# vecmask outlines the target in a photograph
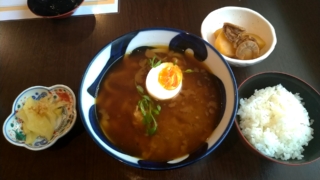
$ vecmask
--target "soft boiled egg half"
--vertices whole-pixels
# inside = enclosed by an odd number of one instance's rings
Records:
[[[146,80],[146,88],[149,94],[154,98],[158,100],[164,100],[172,98],[178,94],[181,89],[182,85],[182,81],[183,75],[181,69],[176,65],[170,62],[165,62],[160,64],[160,65],[156,67],[151,69],[148,74]]]

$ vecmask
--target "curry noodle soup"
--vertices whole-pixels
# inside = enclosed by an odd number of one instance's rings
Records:
[[[221,94],[218,80],[208,69],[205,65],[195,59],[192,52],[188,54],[188,50],[183,54],[169,51],[168,47],[160,46],[155,47],[145,47],[140,51],[136,51],[126,55],[109,69],[100,83],[96,101],[96,111],[101,128],[110,141],[124,153],[146,160],[157,161],[168,161],[191,153],[195,151],[203,144],[213,131],[220,121],[221,115]],[[167,100],[157,100],[148,95],[145,84],[147,75],[151,68],[150,63],[150,59],[163,62],[171,62],[178,66],[183,73],[182,88],[178,94],[172,98]],[[159,113],[154,115],[157,127],[153,135],[147,134],[146,127],[141,112],[139,111],[138,104],[142,97],[137,90],[137,86],[143,87],[145,95],[149,96],[155,104],[162,108]]]

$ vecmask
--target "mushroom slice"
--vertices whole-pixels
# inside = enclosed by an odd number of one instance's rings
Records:
[[[245,29],[239,26],[229,23],[225,22],[223,27],[223,31],[227,39],[234,44],[234,47],[238,46],[236,44],[240,38],[242,33],[245,32]]]
[[[236,50],[236,57],[242,60],[246,57],[246,54],[250,53],[252,59],[257,58],[259,56],[260,50],[258,44],[254,41],[250,40],[246,40],[239,44]],[[251,58],[247,58],[246,59],[250,59]]]

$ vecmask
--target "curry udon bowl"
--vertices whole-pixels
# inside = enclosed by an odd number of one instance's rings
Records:
[[[235,116],[238,102],[238,98],[236,82],[232,71],[227,63],[218,51],[205,41],[197,36],[180,30],[168,28],[152,28],[134,31],[124,35],[116,39],[101,49],[99,53],[95,56],[85,71],[80,88],[79,95],[79,105],[80,115],[85,128],[88,133],[97,145],[108,154],[118,160],[128,165],[138,168],[154,170],[161,170],[179,168],[193,163],[203,158],[215,150],[224,139],[228,133],[233,123]],[[113,69],[117,67],[133,54],[144,54],[151,49],[155,49],[155,47],[165,47],[173,52],[184,56],[187,52],[196,63],[206,68],[209,75],[216,83],[220,101],[216,104],[219,108],[215,117],[217,117],[216,123],[212,129],[197,147],[181,156],[164,160],[146,159],[140,156],[132,155],[114,143],[114,139],[108,139],[113,135],[107,133],[102,122],[106,119],[111,119],[112,114],[118,113],[117,117],[125,116],[126,112],[122,112],[121,108],[114,110],[109,110],[107,118],[98,114],[100,113],[98,99],[100,90],[104,88],[104,78],[108,73],[113,74]],[[134,75],[127,75],[122,78],[117,79],[117,87],[111,85],[109,88],[114,88],[115,93],[121,93],[117,97],[117,101],[112,101],[113,95],[106,95],[102,101],[106,104],[111,103],[113,107],[120,103],[123,105],[133,101],[137,104],[140,99],[126,98],[128,92],[138,94],[136,86],[137,82]],[[151,125],[158,128],[153,135],[142,137],[146,139],[159,137],[162,132],[171,128],[161,128],[166,119],[158,119]],[[119,125],[123,131],[119,137],[129,136],[131,141],[135,141],[135,135],[128,135],[132,130],[125,130],[126,126],[134,126],[130,119],[128,122]],[[188,139],[184,140],[178,140],[170,139],[165,142],[163,140],[164,147],[182,149],[178,144],[182,142],[188,142]],[[197,76],[198,70],[187,74],[183,74],[183,84],[180,94],[189,86],[187,82],[187,77]],[[193,102],[183,103],[188,110],[177,115],[183,115],[190,116],[195,114],[192,108],[188,109],[198,102]],[[168,105],[164,103],[161,106],[160,118],[165,114]],[[138,65],[127,65],[128,70],[123,70],[119,74],[132,70],[141,64],[140,60]],[[172,134],[181,132],[183,134],[187,130],[177,125],[178,129],[174,129]],[[106,126],[112,130],[117,129],[117,125],[112,126],[110,120]],[[129,63],[138,63],[136,59],[129,59]],[[124,88],[120,85],[132,84],[132,87]],[[201,115],[196,117],[199,121],[204,121],[201,117],[205,115]],[[200,97],[203,95],[199,93],[193,96]],[[168,154],[173,150],[164,150]],[[121,90],[132,89],[122,93]],[[180,66],[178,61],[173,64]],[[214,121],[208,118],[207,122]],[[197,137],[196,133],[190,136]],[[208,95],[213,96],[209,90]],[[163,103],[155,100],[155,103]],[[132,111],[138,108],[132,107]],[[206,105],[199,105],[205,108]],[[140,114],[144,115],[141,109]],[[199,131],[206,131],[204,128]],[[179,98],[179,94],[174,98]]]

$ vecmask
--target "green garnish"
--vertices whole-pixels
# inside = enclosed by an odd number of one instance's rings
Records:
[[[144,91],[142,87],[138,85],[136,85],[136,87],[140,95],[144,93]]]
[[[156,61],[156,56],[155,56],[151,59],[149,59],[149,63],[152,68],[154,68],[160,65],[161,64],[161,60]]]
[[[191,69],[187,69],[183,72],[188,73],[190,73],[195,72]]]
[[[177,65],[178,59],[175,58],[174,62],[172,63],[175,65]]]
[[[138,92],[141,96],[141,100],[138,101],[138,107],[143,116],[143,120],[142,121],[145,126],[146,124],[146,131],[148,135],[153,135],[156,131],[158,126],[155,118],[154,115],[159,115],[161,110],[161,106],[159,105],[157,105],[155,106],[153,101],[152,100],[148,95],[144,94],[144,92],[143,88],[139,85],[136,84],[136,87]]]

